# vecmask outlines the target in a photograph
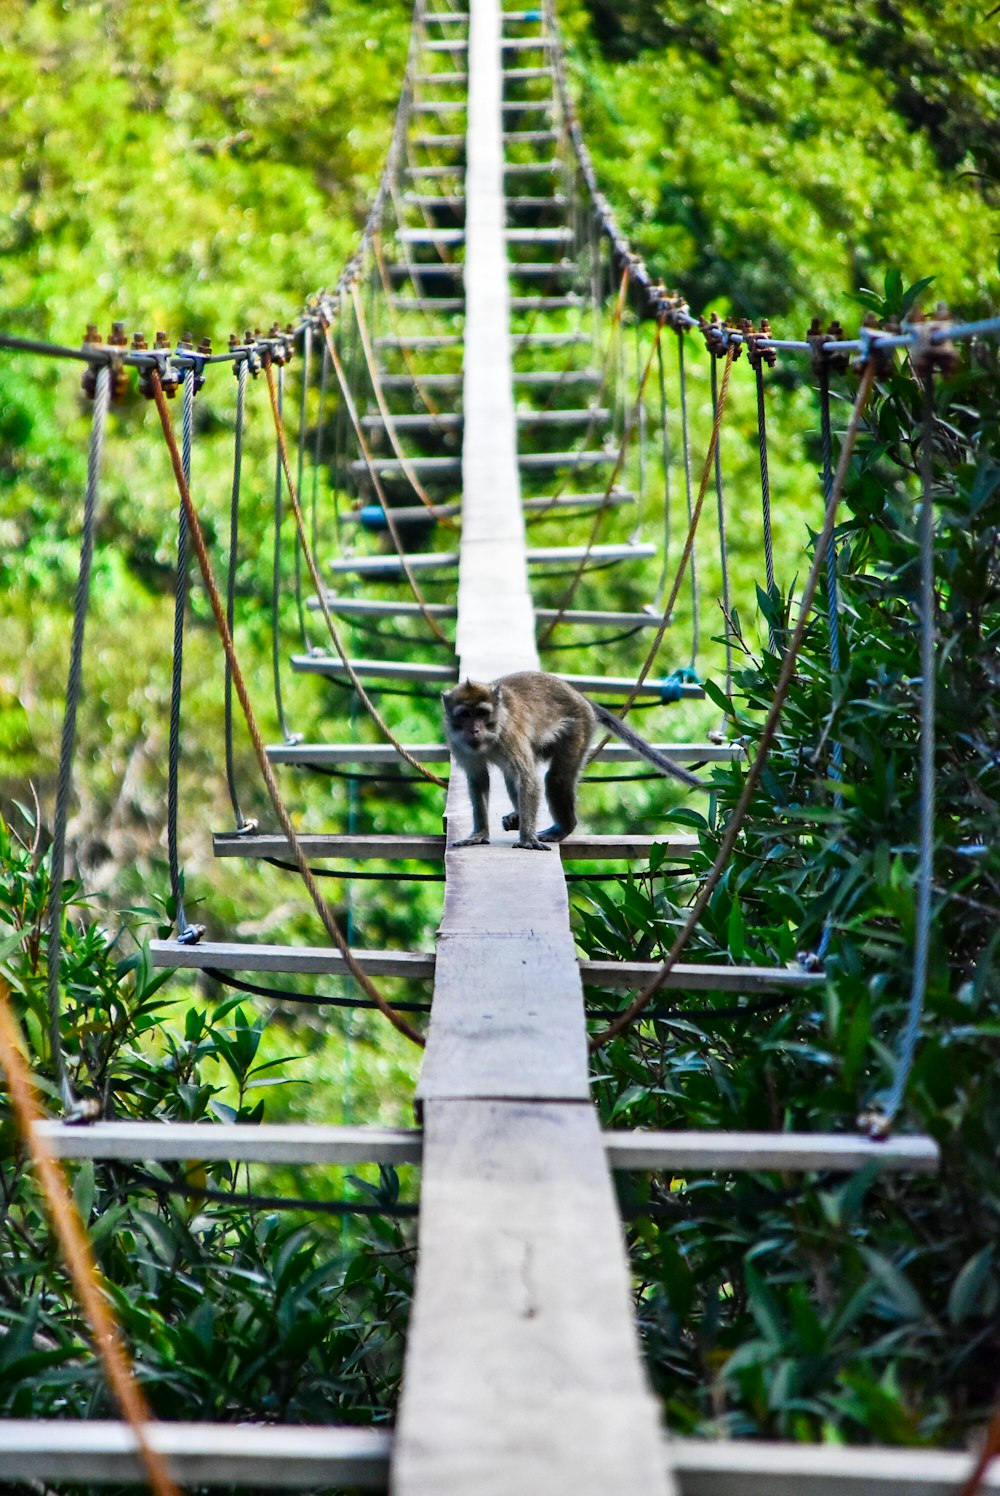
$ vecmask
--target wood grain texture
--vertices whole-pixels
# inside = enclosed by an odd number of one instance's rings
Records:
[[[657,1415],[644,1382],[633,1323],[623,1240],[591,1105],[429,1102],[425,1105],[425,1150],[418,1285],[410,1331],[405,1392],[396,1435],[393,1490],[399,1496],[607,1496],[611,1492],[659,1496],[671,1489]]]
[[[296,1124],[233,1124],[123,1121],[107,1120],[84,1126],[46,1120],[36,1128],[59,1158],[233,1161],[304,1164],[373,1163],[399,1164],[420,1162],[423,1135],[417,1130],[356,1126],[327,1126]]]
[[[880,1142],[854,1134],[805,1134],[678,1131],[604,1132],[603,1141],[609,1164],[614,1169],[736,1171],[771,1170],[856,1170],[873,1161],[885,1169],[924,1174],[936,1172],[940,1165],[940,1150],[931,1138],[920,1136],[896,1136]]]

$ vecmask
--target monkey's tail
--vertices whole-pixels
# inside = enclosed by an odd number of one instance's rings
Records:
[[[664,774],[692,787],[704,789],[710,788],[702,780],[660,752],[639,735],[624,721],[602,706],[591,702],[592,707],[599,722]]]

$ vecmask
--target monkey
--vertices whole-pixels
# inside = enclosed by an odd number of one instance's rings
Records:
[[[613,732],[661,772],[693,787],[708,788],[702,781],[659,752],[610,711],[593,702],[558,677],[541,672],[525,671],[505,675],[488,684],[467,680],[442,695],[446,735],[457,762],[466,773],[473,811],[473,833],[452,846],[461,847],[488,844],[489,765],[500,767],[515,810],[502,818],[504,830],[518,830],[517,849],[545,850],[570,835],[576,824],[576,787],[598,726]],[[544,786],[554,823],[537,834],[536,828],[542,785],[540,765],[548,760]]]

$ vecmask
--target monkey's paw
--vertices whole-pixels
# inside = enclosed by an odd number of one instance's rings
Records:
[[[451,850],[479,845],[489,845],[489,835],[488,831],[478,831],[465,838],[451,843]]]
[[[547,851],[551,848],[537,836],[529,837],[522,837],[512,845],[515,849],[536,850],[542,850]]]
[[[511,812],[506,814],[502,818],[502,823],[503,829],[507,831],[518,830],[520,825],[519,816],[517,812]]]
[[[546,843],[559,842],[565,839],[569,833],[558,824],[553,824],[539,833],[540,839]]]

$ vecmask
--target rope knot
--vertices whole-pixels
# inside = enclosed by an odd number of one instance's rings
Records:
[[[946,334],[953,324],[947,302],[937,302],[933,318],[926,318],[917,306],[911,312],[906,325],[908,331],[915,335],[917,341],[910,353],[910,360],[915,374],[923,380],[935,371],[947,376],[956,373],[961,361],[954,343]]]

